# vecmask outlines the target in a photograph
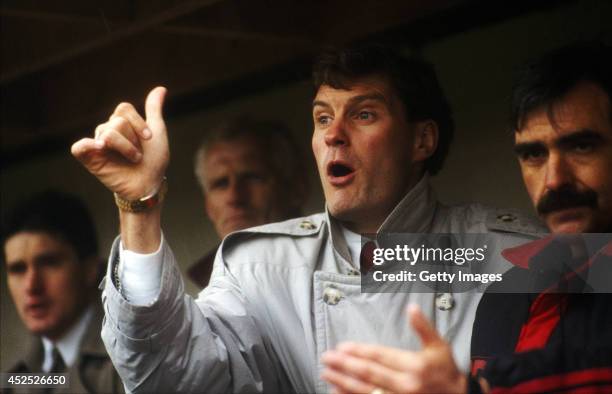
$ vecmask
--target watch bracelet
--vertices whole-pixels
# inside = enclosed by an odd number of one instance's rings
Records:
[[[128,200],[121,197],[115,192],[114,195],[115,203],[119,209],[125,212],[138,213],[147,211],[163,202],[168,189],[167,179],[165,176],[160,185],[154,193],[136,200]]]

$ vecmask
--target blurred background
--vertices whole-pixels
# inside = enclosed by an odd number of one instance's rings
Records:
[[[304,213],[322,211],[324,202],[310,148],[312,88],[309,79],[311,57],[324,45],[374,40],[396,46],[406,53],[420,53],[434,64],[454,110],[457,127],[456,139],[442,173],[433,182],[442,201],[451,204],[474,200],[498,206],[531,210],[511,148],[512,137],[507,126],[511,81],[516,66],[548,49],[581,39],[599,38],[610,43],[612,36],[612,2],[605,0],[567,1],[516,1],[408,0],[398,1],[202,0],[198,1],[160,0],[3,0],[0,4],[0,46],[1,216],[17,201],[30,193],[51,187],[75,193],[84,199],[96,220],[103,255],[118,232],[118,219],[112,196],[69,155],[69,146],[79,138],[93,135],[94,126],[106,120],[118,102],[129,101],[141,108],[147,92],[160,83],[170,89],[166,110],[172,158],[168,171],[169,193],[164,208],[163,229],[183,269],[219,242],[205,215],[202,197],[193,172],[193,155],[205,129],[239,113],[287,122],[306,151],[312,192]],[[1,265],[0,366],[20,349],[20,340],[25,334],[6,289],[6,269]],[[197,289],[187,280],[187,290],[194,295]]]

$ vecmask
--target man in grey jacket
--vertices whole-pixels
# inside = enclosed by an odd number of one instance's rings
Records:
[[[531,197],[534,209],[554,234],[503,252],[504,257],[513,263],[513,268],[504,275],[504,280],[489,287],[479,304],[472,335],[472,380],[459,372],[444,337],[439,335],[416,308],[410,308],[410,322],[422,339],[422,349],[411,351],[371,344],[344,343],[322,356],[328,368],[322,375],[341,392],[367,392],[373,390],[396,393],[447,392],[461,393],[516,392],[544,393],[555,392],[607,392],[612,384],[612,301],[611,293],[612,231],[612,157],[612,81],[609,71],[612,67],[612,47],[596,42],[578,42],[552,51],[522,66],[513,90],[511,125],[515,139],[514,147],[526,189]]]
[[[94,138],[85,138],[73,144],[72,154],[115,194],[121,221],[121,236],[112,249],[103,297],[107,313],[102,336],[128,391],[217,392],[328,392],[330,387],[321,379],[321,355],[341,341],[354,340],[412,349],[420,345],[418,337],[404,325],[404,305],[416,302],[451,346],[463,371],[468,369],[471,326],[480,295],[475,291],[371,293],[361,292],[360,262],[361,234],[412,233],[470,233],[496,232],[506,234],[488,246],[491,255],[530,238],[521,234],[539,232],[538,225],[516,214],[472,205],[446,208],[436,201],[427,179],[441,168],[452,138],[453,124],[450,110],[431,65],[417,58],[405,58],[388,49],[372,46],[327,52],[318,59],[314,72],[316,95],[313,102],[313,148],[327,204],[325,213],[241,231],[226,238],[219,249],[210,285],[194,300],[184,294],[180,272],[160,229],[161,205],[166,189],[164,175],[169,158],[166,129],[161,111],[166,89],[158,86],[148,94],[143,119],[130,104],[119,104],[109,121],[98,126]]]

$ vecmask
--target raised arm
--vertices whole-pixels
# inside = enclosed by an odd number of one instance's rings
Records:
[[[168,246],[163,241],[159,254],[162,269],[154,270],[155,260],[146,254],[157,251],[162,238],[160,225],[161,209],[160,204],[138,213],[120,210],[121,238],[124,248],[137,253],[145,274],[155,271],[158,276],[159,290],[156,297],[144,304],[130,302],[121,291],[124,284],[119,273],[119,241],[115,242],[110,258],[103,295],[105,315],[102,338],[115,367],[129,392],[220,392],[286,392],[290,389],[280,370],[279,364],[251,313],[241,287],[220,258],[216,263],[220,268],[214,285],[197,303],[185,293],[180,271]],[[166,89],[158,86],[149,93],[145,106],[146,118],[142,118],[130,103],[119,104],[108,121],[98,126],[94,138],[81,139],[72,146],[72,154],[111,191],[124,200],[134,201],[154,194],[160,189],[169,160],[169,151],[166,128],[162,114],[162,110]],[[126,266],[136,262],[123,255],[121,264]],[[143,275],[130,277],[135,281],[142,280]]]
[[[142,118],[131,103],[122,103],[118,105],[108,121],[97,126],[94,138],[83,138],[72,145],[71,152],[76,158],[111,191],[124,199],[134,201],[159,191],[170,158],[166,127],[163,117],[162,108],[166,92],[165,87],[156,87],[147,96],[145,105],[146,119]],[[136,213],[120,210],[121,238],[125,248],[135,252],[148,253],[157,250],[161,237],[160,220],[162,207],[158,205],[149,210]]]

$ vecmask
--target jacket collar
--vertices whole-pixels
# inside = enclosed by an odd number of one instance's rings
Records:
[[[554,240],[554,236],[547,236],[547,237],[530,242],[529,243],[506,249],[502,251],[502,256],[511,263],[521,268],[529,268],[530,261],[537,255],[541,255],[547,246]]]
[[[21,372],[31,373],[42,372],[42,365],[44,357],[44,350],[40,338],[36,336],[30,335],[26,347],[26,351],[20,358],[16,359],[8,365],[12,365],[8,371],[14,373]]]
[[[571,254],[567,242],[557,239],[558,235],[552,234],[546,237],[515,247],[506,249],[501,253],[508,261],[517,266],[526,269],[533,265],[545,260],[554,261],[558,261],[562,259],[567,259]],[[607,256],[612,256],[612,242],[609,237],[605,237],[604,233],[600,237],[596,236],[590,237],[582,237],[579,235],[574,235],[582,238],[588,251],[588,256],[593,256],[600,253]]]
[[[425,173],[420,181],[405,195],[383,222],[376,233],[428,233],[432,225],[437,206],[437,200],[434,192],[429,183],[429,176]],[[336,252],[342,256],[346,261],[351,261],[349,250],[343,235],[339,221],[333,218],[326,206],[326,215],[330,233],[332,244]]]
[[[428,175],[424,174],[420,181],[414,186],[396,206],[379,228],[377,233],[426,233],[430,231],[437,206],[437,200],[434,192],[430,185]]]

